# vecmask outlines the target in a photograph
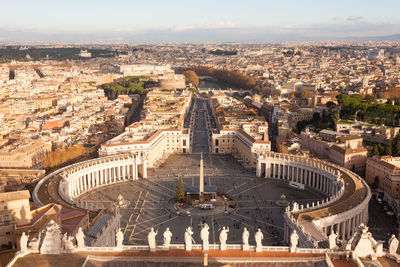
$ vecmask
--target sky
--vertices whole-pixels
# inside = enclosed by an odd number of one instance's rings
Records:
[[[7,1],[3,0],[0,6],[0,41],[42,40],[65,41],[71,40],[84,41],[96,40],[121,41],[168,41],[249,41],[314,40],[343,39],[360,38],[400,34],[400,0],[394,0],[245,0],[199,0],[195,1],[171,0],[167,1],[157,0],[46,0],[31,0]]]

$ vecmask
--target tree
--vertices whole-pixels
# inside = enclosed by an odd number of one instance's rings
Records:
[[[372,152],[371,152],[373,156],[379,156],[379,149],[376,143],[373,147]]]
[[[367,95],[366,97],[365,95],[364,101],[368,104],[376,104],[377,102],[376,98],[375,97],[371,95]]]
[[[393,153],[392,152],[392,143],[390,140],[389,142],[385,147],[385,153],[386,155],[390,155],[390,157]]]
[[[318,121],[322,118],[320,118],[320,114],[317,112],[316,111],[313,115],[312,121],[315,122],[320,122]]]
[[[399,156],[400,154],[400,139],[397,137],[396,137],[394,145],[394,151],[393,155],[395,156]]]
[[[332,113],[331,116],[332,121],[336,122],[340,120],[340,116],[339,113],[335,112],[336,113]]]
[[[178,183],[176,191],[176,202],[181,203],[183,203],[185,199],[185,194],[183,182],[181,177],[178,178]]]
[[[329,100],[326,104],[326,107],[330,110],[336,108],[337,106],[334,102],[330,101]]]
[[[196,86],[198,86],[199,82],[199,78],[197,74],[192,70],[186,70],[188,71],[184,71],[183,74],[186,78],[188,81],[189,82]]]

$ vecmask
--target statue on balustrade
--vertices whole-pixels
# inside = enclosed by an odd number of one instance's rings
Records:
[[[194,234],[192,230],[192,227],[187,227],[185,232],[184,237],[185,247],[186,251],[188,251],[192,250],[192,242],[193,240],[192,235]]]
[[[65,243],[65,251],[69,253],[72,253],[73,252],[75,248],[74,241],[74,237],[72,236],[68,236],[68,237]]]
[[[151,251],[155,251],[156,249],[156,236],[158,233],[158,231],[155,232],[153,226],[148,234],[147,239],[148,237],[148,243],[150,250]]]
[[[123,244],[123,241],[124,237],[123,233],[120,228],[119,228],[117,232],[116,233],[116,247],[118,248],[122,248]]]
[[[399,242],[397,238],[396,238],[394,234],[393,234],[389,240],[388,243],[388,248],[389,254],[396,254],[397,252],[397,250],[399,246]]]
[[[329,249],[333,249],[337,247],[336,238],[337,240],[337,234],[332,230],[331,229],[331,233],[328,238],[329,238]]]
[[[61,252],[61,231],[59,225],[53,220],[51,220],[46,226],[45,235],[41,244],[40,251],[41,254],[60,254]]]
[[[172,233],[168,227],[167,227],[163,234],[163,247],[169,249],[172,237]]]
[[[263,237],[264,239],[263,233],[262,233],[260,228],[258,228],[258,230],[255,234],[256,248],[256,252],[262,252],[262,243]]]
[[[24,233],[26,232],[23,232],[20,239],[20,251],[23,252],[27,251],[28,240],[28,236]]]
[[[242,234],[242,236],[243,250],[248,250],[249,248],[249,233],[246,227],[245,226]]]
[[[294,229],[290,236],[290,252],[296,252],[297,247],[298,243],[298,239],[299,239],[297,232]]]
[[[229,228],[224,226],[223,226],[219,236],[220,246],[220,250],[226,250],[226,246],[227,238],[229,230]]]
[[[84,248],[86,246],[85,243],[85,235],[82,229],[82,227],[79,227],[78,231],[75,237],[75,238],[77,242],[77,247],[80,248]]]
[[[205,223],[202,228],[200,234],[201,239],[203,243],[203,250],[209,250],[209,227],[207,223]]]

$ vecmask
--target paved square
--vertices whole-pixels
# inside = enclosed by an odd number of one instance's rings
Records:
[[[308,190],[299,190],[288,187],[287,181],[270,180],[255,177],[255,169],[245,169],[231,156],[224,156],[204,154],[204,173],[206,185],[216,185],[219,192],[226,192],[238,202],[238,210],[231,214],[214,218],[207,216],[200,218],[193,218],[189,216],[180,216],[169,212],[166,208],[167,201],[174,198],[178,177],[182,177],[184,184],[190,186],[198,186],[199,180],[199,164],[200,154],[187,154],[183,155],[171,155],[161,167],[154,169],[149,169],[148,179],[120,183],[96,189],[81,196],[81,199],[89,202],[106,201],[115,202],[119,194],[131,202],[128,207],[120,210],[122,215],[121,226],[124,232],[124,244],[147,244],[147,234],[152,226],[158,231],[157,243],[162,245],[162,234],[168,226],[173,234],[172,243],[183,243],[183,239],[185,228],[192,224],[195,233],[193,237],[196,243],[202,243],[199,236],[201,224],[205,222],[210,226],[210,243],[219,243],[219,232],[222,226],[229,226],[228,243],[240,243],[243,227],[247,227],[250,232],[250,244],[254,244],[254,231],[261,227],[264,236],[263,245],[282,245],[283,233],[283,219],[282,214],[284,209],[275,204],[282,194],[286,194],[288,201],[295,201],[301,204],[323,199],[323,195],[319,192]]]

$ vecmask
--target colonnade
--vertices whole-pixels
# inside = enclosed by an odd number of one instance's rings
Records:
[[[327,195],[335,195],[338,190],[338,180],[339,176],[332,175],[332,173],[305,165],[305,164],[293,162],[286,162],[266,161],[260,160],[256,167],[260,169],[257,171],[259,178],[264,172],[265,178],[270,178],[286,180],[306,185],[315,189]]]
[[[137,180],[140,176],[143,178],[147,178],[147,168],[146,157],[143,155],[127,154],[129,155],[117,155],[105,157],[101,157],[93,160],[86,161],[72,165],[62,173],[63,178],[60,183],[59,191],[66,201],[70,202],[83,193],[100,186],[128,180]]]
[[[359,210],[354,210],[355,214],[353,214],[349,217],[347,219],[345,218],[336,223],[334,223],[328,226],[324,227],[323,226],[323,231],[326,236],[330,235],[332,231],[337,234],[339,239],[343,240],[347,240],[357,231],[357,227],[362,223],[364,223],[365,224],[368,220],[368,210],[366,209],[363,209]]]
[[[257,163],[256,173],[258,177],[262,176],[268,179],[279,179],[299,183],[319,191],[327,195],[327,200],[319,202],[315,205],[302,205],[300,209],[286,212],[285,227],[285,240],[288,241],[289,234],[294,228],[298,231],[312,243],[317,240],[320,241],[328,236],[333,232],[337,234],[338,238],[342,240],[347,240],[357,231],[357,227],[362,223],[366,224],[368,221],[368,203],[371,196],[370,190],[363,179],[349,170],[331,163],[305,157],[271,152],[267,152],[258,156]],[[345,207],[346,208],[332,209],[333,206],[337,206],[348,197],[352,196],[355,192],[353,187],[345,188],[351,184],[357,184],[359,189],[363,188],[365,193],[365,197]],[[299,221],[298,219],[302,213],[306,213],[308,217],[314,215],[318,217],[311,218],[311,224],[307,221]],[[331,207],[326,208],[327,204]]]

